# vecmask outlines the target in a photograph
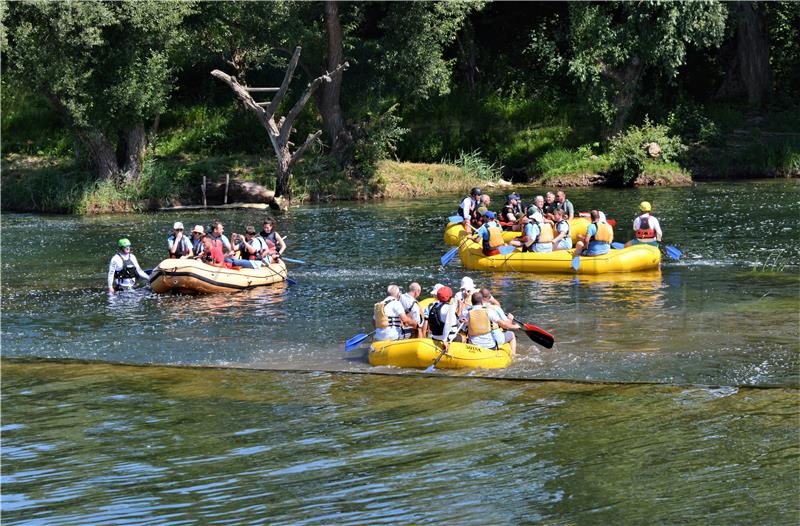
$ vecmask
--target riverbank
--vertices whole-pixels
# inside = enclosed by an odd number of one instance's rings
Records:
[[[275,205],[271,189],[274,183],[269,160],[256,156],[193,158],[164,158],[148,162],[139,180],[134,182],[95,181],[93,174],[67,159],[16,155],[5,156],[2,162],[2,210],[21,212],[93,214],[152,211],[160,208],[203,204],[203,195],[208,206],[229,203],[266,203]],[[323,169],[312,162],[301,162],[295,175],[293,203],[380,199],[422,199],[438,195],[464,192],[475,186],[496,189],[502,195],[512,184],[500,178],[501,168],[467,157],[449,164],[410,163],[384,160],[378,163],[375,175],[369,180],[354,179],[343,173]],[[602,169],[607,169],[607,160],[600,158],[574,166],[572,171],[556,170],[529,183],[550,188],[616,185],[620,183]],[[654,165],[654,170],[644,172],[634,184],[645,186],[684,186],[692,183],[689,174],[678,167]]]

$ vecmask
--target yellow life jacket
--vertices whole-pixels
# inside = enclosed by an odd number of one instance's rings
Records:
[[[597,233],[591,238],[595,241],[606,243],[611,243],[613,240],[613,229],[609,224],[605,223],[596,223],[597,227]]]
[[[503,238],[503,231],[501,227],[493,226],[487,228],[489,236],[488,244],[490,248],[496,248],[505,245],[505,242]]]
[[[484,307],[470,309],[469,314],[468,336],[478,336],[487,334],[498,327],[496,323],[491,321],[489,317],[488,309]]]
[[[535,242],[538,243],[548,243],[552,242],[553,238],[553,233],[552,226],[548,223],[543,223],[538,225],[540,230],[540,234]]]
[[[399,317],[391,316],[387,316],[385,312],[385,306],[395,299],[388,299],[374,304],[374,324],[376,329],[384,329],[390,327],[400,327],[401,321]]]

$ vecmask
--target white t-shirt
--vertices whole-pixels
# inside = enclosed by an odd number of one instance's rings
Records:
[[[395,340],[400,339],[401,336],[400,327],[389,327],[376,329],[374,339],[375,341],[388,340]],[[391,297],[387,297],[382,301],[393,300],[384,305],[384,312],[387,317],[398,317],[406,312],[399,300]]]
[[[419,324],[423,323],[422,322],[422,314],[419,305],[418,301],[412,297],[407,293],[403,293],[400,297],[400,301],[408,315]]]
[[[465,197],[462,201],[460,205],[462,216],[465,220],[470,220],[470,214],[472,210],[475,205],[475,201],[470,197]]]
[[[662,233],[658,219],[648,214],[643,215],[649,218],[649,223],[650,227],[656,231],[657,237],[659,239],[662,237]],[[635,231],[639,229],[641,224],[641,218],[644,216],[637,216],[633,223],[633,230]]]

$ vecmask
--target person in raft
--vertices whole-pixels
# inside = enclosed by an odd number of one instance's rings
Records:
[[[610,251],[610,245],[613,241],[613,230],[611,226],[605,222],[601,220],[600,212],[596,210],[592,210],[590,216],[592,223],[588,226],[586,234],[576,244],[574,255],[591,256],[603,255]]]
[[[210,234],[205,234],[202,239],[203,250],[199,256],[199,259],[206,264],[217,267],[231,268],[232,264],[225,258],[225,254],[223,250],[223,245],[221,241]]]
[[[245,228],[245,235],[242,236],[236,233],[232,233],[232,241],[234,250],[239,252],[239,258],[230,260],[231,264],[244,268],[251,268],[256,269],[261,267],[261,254],[263,249],[266,248],[261,239],[256,237],[255,227],[248,225]]]
[[[285,251],[287,247],[283,238],[275,229],[275,220],[269,216],[263,220],[263,227],[258,237],[262,238],[262,243],[265,248],[262,252],[262,258],[265,263],[269,264],[270,260],[275,263]]]
[[[406,314],[400,299],[400,288],[395,284],[390,284],[387,289],[388,296],[383,300],[374,304],[373,311],[373,317],[375,329],[374,341],[393,340],[397,340],[402,338],[402,326],[404,325],[413,329],[417,328],[417,324],[410,316]]]
[[[192,256],[192,244],[190,240],[184,236],[184,226],[182,222],[175,222],[173,226],[173,232],[167,239],[168,251],[168,255],[170,259],[184,258]]]
[[[131,251],[131,243],[128,238],[123,238],[118,241],[119,251],[110,260],[107,278],[108,291],[111,295],[116,291],[122,291],[131,290],[135,287],[137,276],[145,280],[149,280],[149,276],[141,269],[135,256]]]
[[[202,253],[203,249],[203,238],[205,235],[205,228],[201,225],[196,225],[192,231],[192,239],[193,257],[196,258]]]
[[[512,230],[519,219],[525,214],[521,204],[519,194],[513,193],[507,196],[506,202],[499,214],[499,218],[505,230]]]
[[[488,210],[485,214],[486,222],[474,233],[474,239],[481,238],[482,242],[483,254],[486,256],[491,256],[499,254],[499,247],[506,245],[502,235],[503,231],[502,228],[495,218],[495,213]]]
[[[453,293],[450,287],[437,284],[435,293],[436,301],[429,306],[425,313],[425,320],[423,324],[422,331],[423,335],[430,335],[430,338],[436,341],[442,342],[450,340],[453,332],[457,329],[456,325],[455,306],[451,302]]]
[[[575,214],[573,204],[567,199],[564,191],[557,191],[557,197],[556,208],[564,210],[565,218],[568,221],[573,219]]]
[[[464,198],[460,203],[457,214],[462,217],[465,231],[469,232],[471,228],[471,222],[478,219],[478,209],[481,204],[481,189],[478,187],[473,187],[470,192],[470,195]]]
[[[556,236],[553,240],[553,251],[572,249],[572,243],[570,235],[570,228],[568,220],[564,217],[565,213],[563,209],[559,208],[556,208],[553,214],[555,225],[554,227]]]
[[[402,326],[402,335],[403,339],[407,339],[421,337],[419,330],[423,323],[423,318],[418,299],[422,291],[421,286],[415,282],[409,283],[408,292],[401,294],[400,301],[403,306],[405,314],[411,317],[417,324],[416,330],[409,326]]]
[[[519,325],[507,320],[501,319],[497,311],[479,291],[472,294],[472,305],[462,318],[467,325],[468,343],[484,348],[495,349],[508,342],[512,349],[512,355],[515,354],[515,338],[512,329],[520,329]],[[500,331],[503,337],[498,336],[498,342],[495,338],[495,331]]]
[[[651,215],[651,204],[646,201],[642,201],[639,208],[640,212],[633,223],[634,234],[635,236],[633,240],[629,241],[624,245],[627,247],[636,244],[645,244],[657,247],[662,238],[662,231],[658,219]]]

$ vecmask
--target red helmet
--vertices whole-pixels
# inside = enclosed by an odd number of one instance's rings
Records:
[[[453,295],[452,289],[446,286],[442,286],[437,292],[437,300],[444,302],[449,302]]]

